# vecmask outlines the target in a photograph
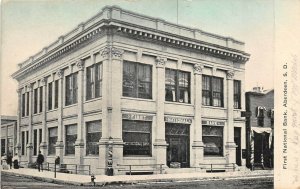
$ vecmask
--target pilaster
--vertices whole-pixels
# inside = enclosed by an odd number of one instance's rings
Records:
[[[32,84],[31,84],[27,86],[27,90],[29,91],[29,114],[28,119],[29,117],[28,126],[29,136],[27,136],[28,138],[28,143],[26,147],[27,149],[27,160],[29,164],[32,163],[33,147],[33,138],[32,131],[33,133],[32,122],[32,113],[33,101],[33,97],[32,92],[33,94],[33,88]]]
[[[84,88],[83,84],[84,74],[84,64],[82,60],[78,60],[78,61],[76,64],[76,65],[78,69],[78,95],[77,110],[78,114],[77,123],[77,139],[75,143],[75,156],[77,164],[83,164],[84,145],[83,132],[83,125],[84,127],[83,118],[83,94]]]
[[[234,141],[234,98],[233,91],[234,91],[233,87],[234,71],[230,70],[231,71],[227,71],[227,115],[227,141],[225,146],[226,150],[226,157],[227,163],[235,163],[236,161],[236,152],[235,154],[236,149],[236,145]]]
[[[195,95],[194,94],[195,98],[194,115],[195,113],[194,122],[194,140],[192,144],[194,161],[192,162],[194,167],[198,167],[200,163],[204,162],[203,161],[204,145],[202,139],[202,119],[201,115],[202,109],[202,73],[204,68],[205,67],[201,64],[198,63],[194,65],[194,85],[195,85],[194,89]]]
[[[157,91],[156,98],[157,96],[156,103],[156,129],[154,144],[153,142],[154,147],[154,151],[156,159],[156,163],[158,164],[162,164],[166,165],[166,152],[167,144],[165,138],[165,132],[164,111],[165,91],[165,65],[167,61],[167,58],[163,57],[157,57],[156,59],[156,63]]]
[[[40,149],[43,155],[44,155],[45,161],[46,163],[47,153],[47,144],[46,133],[47,127],[46,122],[47,118],[46,107],[46,94],[47,78],[42,78],[41,81],[41,85],[44,89],[43,90],[42,98],[43,98],[42,104],[43,102],[42,108],[43,106],[42,119],[42,140],[40,144]]]
[[[20,140],[21,136],[21,132],[20,128],[22,113],[22,99],[21,101],[22,94],[22,90],[20,87],[18,90],[17,88],[18,100],[18,104],[17,117],[18,115],[17,120],[17,142],[15,146],[15,153],[17,153],[19,157],[20,160],[21,152],[21,142]]]
[[[58,85],[59,90],[58,103],[57,117],[58,131],[57,135],[58,135],[57,141],[55,147],[56,152],[56,156],[59,156],[60,158],[61,164],[63,161],[63,154],[64,154],[63,150],[64,146],[63,141],[63,122],[62,118],[63,106],[63,70],[59,69],[61,70],[56,71],[58,72],[56,73],[59,79]]]

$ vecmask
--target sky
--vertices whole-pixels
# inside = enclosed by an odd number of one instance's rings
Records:
[[[160,18],[173,23],[177,23],[178,18],[178,24],[190,27],[198,28],[204,31],[230,37],[245,42],[245,51],[251,54],[250,60],[246,64],[246,72],[245,79],[246,91],[251,90],[255,86],[262,86],[266,89],[270,89],[274,87],[274,53],[275,23],[274,0],[254,0],[250,1],[236,0],[144,0],[56,0],[3,0],[1,6],[1,37],[2,41],[1,62],[1,109],[0,114],[9,115],[17,115],[17,82],[11,78],[11,74],[18,70],[17,64],[22,62],[48,45],[56,40],[60,36],[75,28],[80,23],[87,20],[99,12],[105,5],[117,5],[124,9],[154,17]],[[177,1],[178,3],[178,17],[177,15]]]

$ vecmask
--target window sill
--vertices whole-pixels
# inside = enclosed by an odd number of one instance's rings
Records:
[[[83,158],[86,159],[98,159],[99,157],[99,155],[87,155]]]
[[[75,158],[75,154],[67,154],[63,156],[66,158]]]
[[[204,155],[204,160],[209,159],[225,159],[225,157],[223,156],[216,156],[208,155]]]
[[[85,103],[87,103],[99,100],[102,100],[102,97],[96,97],[98,98],[88,99],[90,100],[85,100],[84,104]]]
[[[209,106],[202,105],[202,108],[207,108],[214,109],[227,110],[227,108],[223,107]]]
[[[58,110],[58,108],[50,110],[48,110],[47,113],[53,112]]]
[[[38,112],[40,113],[34,113],[33,116],[37,116],[41,115],[42,112]]]
[[[171,104],[178,105],[189,106],[193,107],[194,105],[190,103],[185,103],[177,102],[165,101],[165,104]]]
[[[65,104],[64,108],[69,108],[75,106],[77,106],[77,103],[74,104],[66,105]]]
[[[123,97],[125,96],[121,97],[121,99],[130,100],[143,101],[154,102],[154,100],[152,99],[136,98],[132,97]]]

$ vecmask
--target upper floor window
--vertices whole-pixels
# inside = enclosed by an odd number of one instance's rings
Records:
[[[52,110],[53,107],[52,106],[53,92],[53,82],[52,82],[48,84],[48,110]]]
[[[55,109],[58,108],[58,104],[59,92],[59,80],[56,80],[54,83],[54,107]]]
[[[43,87],[41,87],[43,86],[39,87],[39,112],[42,112],[43,110]]]
[[[34,89],[34,104],[33,109],[35,115],[38,111],[38,88]]]
[[[234,80],[234,108],[237,109],[241,109],[241,81],[238,80]]]
[[[21,105],[22,108],[21,109],[22,117],[24,117],[26,112],[25,109],[26,105],[25,107],[26,103],[25,102],[26,97],[26,93],[23,93],[22,96],[22,100],[21,98],[22,107]]]
[[[166,101],[179,102],[186,103],[190,103],[190,73],[182,71],[171,69],[166,69],[165,74],[166,72],[165,81],[165,99]]]
[[[202,77],[202,104],[208,106],[224,107],[223,106],[223,80],[222,78],[204,75]]]
[[[266,108],[261,106],[259,106],[256,108],[256,112],[257,122],[258,126],[259,126],[263,127],[264,125],[264,117],[265,117],[264,113],[266,110]]]
[[[132,62],[124,61],[123,68],[123,96],[138,98],[151,99],[152,97],[152,67],[149,65]]]
[[[65,105],[69,105],[77,103],[77,96],[78,88],[77,79],[78,73],[76,72],[77,73],[73,73],[67,76],[66,77],[66,90],[65,101]]]
[[[102,64],[98,63],[87,68],[86,81],[86,100],[87,100],[99,97],[102,95],[102,74]]]

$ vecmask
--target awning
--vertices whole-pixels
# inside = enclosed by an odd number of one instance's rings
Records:
[[[272,133],[272,129],[271,128],[257,127],[252,127],[251,130],[256,132],[257,133],[262,133],[264,132],[268,133]]]

